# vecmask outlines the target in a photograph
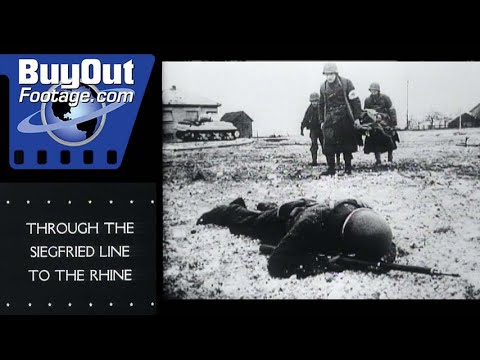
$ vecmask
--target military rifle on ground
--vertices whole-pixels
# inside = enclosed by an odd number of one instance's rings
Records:
[[[326,270],[330,268],[338,268],[338,266],[346,269],[379,272],[386,272],[392,270],[414,273],[419,273],[434,276],[445,276],[460,277],[460,274],[444,273],[432,268],[409,265],[403,265],[381,261],[375,262],[371,261],[367,261],[344,255],[331,256],[319,254],[317,257],[318,263],[324,265]],[[275,247],[268,245],[260,245],[260,254],[269,255],[274,251]]]

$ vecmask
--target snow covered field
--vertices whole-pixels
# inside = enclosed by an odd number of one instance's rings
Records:
[[[308,130],[305,137],[300,136],[277,142],[257,139],[252,143],[236,147],[203,149],[177,152],[165,149],[163,154],[163,292],[169,298],[203,299],[208,298],[286,299],[451,299],[480,298],[480,194],[478,190],[480,182],[480,147],[456,146],[468,139],[470,145],[480,144],[480,129],[464,129],[405,132],[398,133],[402,142],[394,153],[395,166],[373,170],[373,154],[365,155],[362,148],[353,157],[354,172],[353,176],[320,177],[319,173],[325,169],[324,156],[319,167],[307,167],[310,160]],[[460,278],[438,277],[393,271],[383,275],[350,271],[323,274],[303,279],[273,279],[268,275],[266,257],[260,254],[258,241],[241,236],[233,236],[226,228],[194,225],[201,214],[217,205],[226,204],[238,197],[244,197],[247,207],[254,208],[259,201],[280,203],[302,197],[335,200],[351,197],[363,200],[384,216],[391,225],[399,252],[396,263],[433,267],[443,272],[460,273]],[[200,168],[206,180],[193,181],[193,174]]]

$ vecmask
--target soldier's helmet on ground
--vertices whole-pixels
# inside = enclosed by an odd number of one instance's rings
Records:
[[[326,63],[324,66],[323,70],[323,74],[325,75],[327,74],[334,73],[338,74],[338,69],[336,64],[334,63]]]
[[[366,208],[359,208],[352,211],[345,220],[342,227],[342,243],[346,250],[355,254],[360,258],[367,260],[379,260],[391,247],[393,236],[391,229],[388,223],[372,209]]]
[[[316,92],[312,93],[310,95],[310,100],[311,102],[315,101],[319,101],[320,99],[320,95]]]
[[[372,84],[371,82],[371,86],[370,84],[369,90],[375,90],[380,91],[380,85],[378,83],[374,82]]]

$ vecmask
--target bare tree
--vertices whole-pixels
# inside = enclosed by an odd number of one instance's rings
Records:
[[[446,116],[442,113],[438,111],[433,111],[431,112],[425,116],[424,121],[428,123],[429,128],[432,129],[436,126],[434,125],[440,126],[445,125],[448,117]]]

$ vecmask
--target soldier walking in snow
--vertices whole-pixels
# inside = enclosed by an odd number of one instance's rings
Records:
[[[312,93],[310,96],[310,104],[305,113],[304,118],[301,124],[301,135],[304,136],[304,128],[309,129],[310,133],[311,145],[310,150],[312,158],[312,162],[308,164],[314,167],[318,165],[317,161],[318,149],[318,142],[323,148],[323,135],[322,131],[320,127],[319,108],[319,103],[320,97],[318,93]]]
[[[397,124],[397,118],[395,109],[390,98],[386,95],[380,92],[380,85],[374,82],[370,85],[369,89],[371,93],[369,97],[365,99],[364,107],[365,111],[370,109],[376,112],[372,116],[363,116],[362,124],[372,123],[365,141],[364,153],[368,154],[373,152],[375,154],[376,166],[381,165],[381,153],[388,152],[388,162],[392,164],[393,158],[393,151],[397,148],[396,143],[399,139],[395,128]]]
[[[336,173],[335,166],[335,154],[342,152],[345,164],[345,174],[351,174],[352,170],[352,153],[357,152],[358,137],[355,128],[360,126],[360,118],[362,114],[361,103],[356,93],[354,86],[350,80],[339,76],[336,64],[332,63],[328,63],[324,65],[323,73],[326,77],[326,81],[320,86],[320,119],[324,136],[323,153],[326,157],[328,168],[321,175],[333,175]]]

